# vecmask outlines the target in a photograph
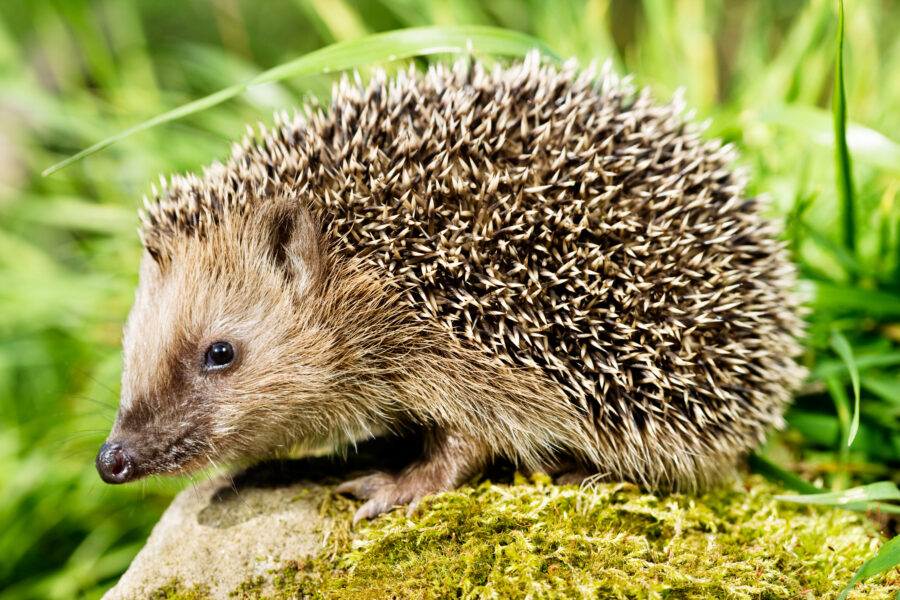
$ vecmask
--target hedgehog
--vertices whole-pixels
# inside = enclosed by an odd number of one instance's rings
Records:
[[[663,105],[607,68],[546,61],[535,52],[514,64],[488,66],[471,58],[417,72],[415,66],[392,77],[379,70],[367,82],[346,74],[334,90],[329,107],[313,104],[247,134],[226,162],[165,181],[140,213],[143,254],[135,302],[124,328],[122,394],[114,425],[95,462],[100,475],[108,483],[122,483],[153,474],[176,474],[318,448],[341,453],[370,438],[411,434],[422,440],[422,452],[398,472],[379,471],[348,480],[336,490],[364,500],[354,520],[367,518],[458,486],[500,459],[528,472],[634,482],[651,490],[692,491],[720,484],[772,429],[783,425],[782,413],[804,372],[796,363],[802,331],[794,268],[761,199],[749,196],[731,146],[704,138],[678,97]]]

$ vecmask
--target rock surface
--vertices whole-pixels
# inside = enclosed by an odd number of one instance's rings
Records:
[[[276,487],[234,486],[226,476],[219,476],[183,491],[177,496],[154,529],[146,544],[116,586],[104,596],[104,600],[127,600],[150,597],[175,581],[182,582],[189,588],[203,588],[211,598],[225,598],[245,581],[266,575],[289,559],[295,560],[317,555],[322,547],[323,518],[318,511],[330,490],[307,480]]]
[[[598,484],[590,489],[554,485],[545,479],[516,477],[513,485],[484,483],[434,497],[412,519],[399,510],[352,529],[350,523],[356,503],[330,493],[334,477],[323,479],[321,473],[344,475],[334,464],[311,461],[267,463],[233,478],[218,477],[182,492],[173,502],[130,567],[104,599],[205,600],[212,598],[351,598],[514,597],[669,598],[836,598],[856,570],[882,543],[873,524],[856,514],[775,501],[773,487],[754,477],[733,488],[696,496],[654,496],[627,484]],[[896,585],[877,576],[851,592],[850,599],[895,597]]]

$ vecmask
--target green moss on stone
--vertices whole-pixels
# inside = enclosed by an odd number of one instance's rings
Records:
[[[267,580],[262,576],[257,576],[256,578],[244,581],[234,590],[229,593],[229,597],[235,597],[244,600],[261,600],[267,597],[263,594],[267,586]]]
[[[601,484],[589,489],[554,485],[540,477],[510,486],[487,483],[436,496],[424,503],[418,516],[407,518],[404,511],[395,511],[349,532],[353,505],[332,499],[327,511],[331,517],[327,551],[312,560],[288,563],[270,575],[265,596],[257,580],[234,596],[245,598],[432,598],[581,597],[623,599],[715,599],[835,598],[860,565],[883,543],[872,524],[862,517],[843,511],[783,503],[773,500],[774,488],[754,477],[743,490],[719,490],[700,496],[646,494],[628,484]],[[857,587],[850,598],[887,599],[895,595],[880,577]]]
[[[149,600],[207,600],[209,597],[209,591],[206,586],[198,585],[191,586],[190,588],[184,588],[177,579],[166,585],[159,588],[152,593]]]

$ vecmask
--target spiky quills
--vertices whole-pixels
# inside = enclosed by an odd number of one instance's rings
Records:
[[[222,218],[238,216],[260,204],[250,198],[288,196],[309,204],[327,235],[343,253],[380,272],[400,293],[414,314],[510,365],[542,373],[593,421],[608,471],[652,484],[702,482],[762,439],[768,426],[781,424],[782,409],[803,372],[794,364],[801,324],[793,295],[794,271],[756,199],[744,197],[744,179],[730,170],[733,149],[705,139],[681,115],[680,101],[661,106],[611,73],[542,64],[536,52],[520,64],[492,70],[461,60],[452,70],[437,65],[420,77],[413,71],[390,80],[379,72],[367,86],[344,79],[335,91],[330,110],[307,110],[308,117],[279,115],[274,130],[251,131],[226,164],[209,168],[202,177],[176,177],[146,209],[142,238],[149,252],[164,264],[176,236],[202,236]]]

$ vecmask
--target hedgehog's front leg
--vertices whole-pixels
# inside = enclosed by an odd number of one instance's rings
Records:
[[[346,493],[368,501],[354,514],[354,524],[365,518],[371,519],[400,505],[409,505],[408,513],[414,513],[420,500],[428,495],[455,488],[483,467],[488,453],[478,444],[456,433],[444,430],[434,430],[426,438],[424,456],[397,474],[379,472],[344,482],[334,490],[338,493]]]

